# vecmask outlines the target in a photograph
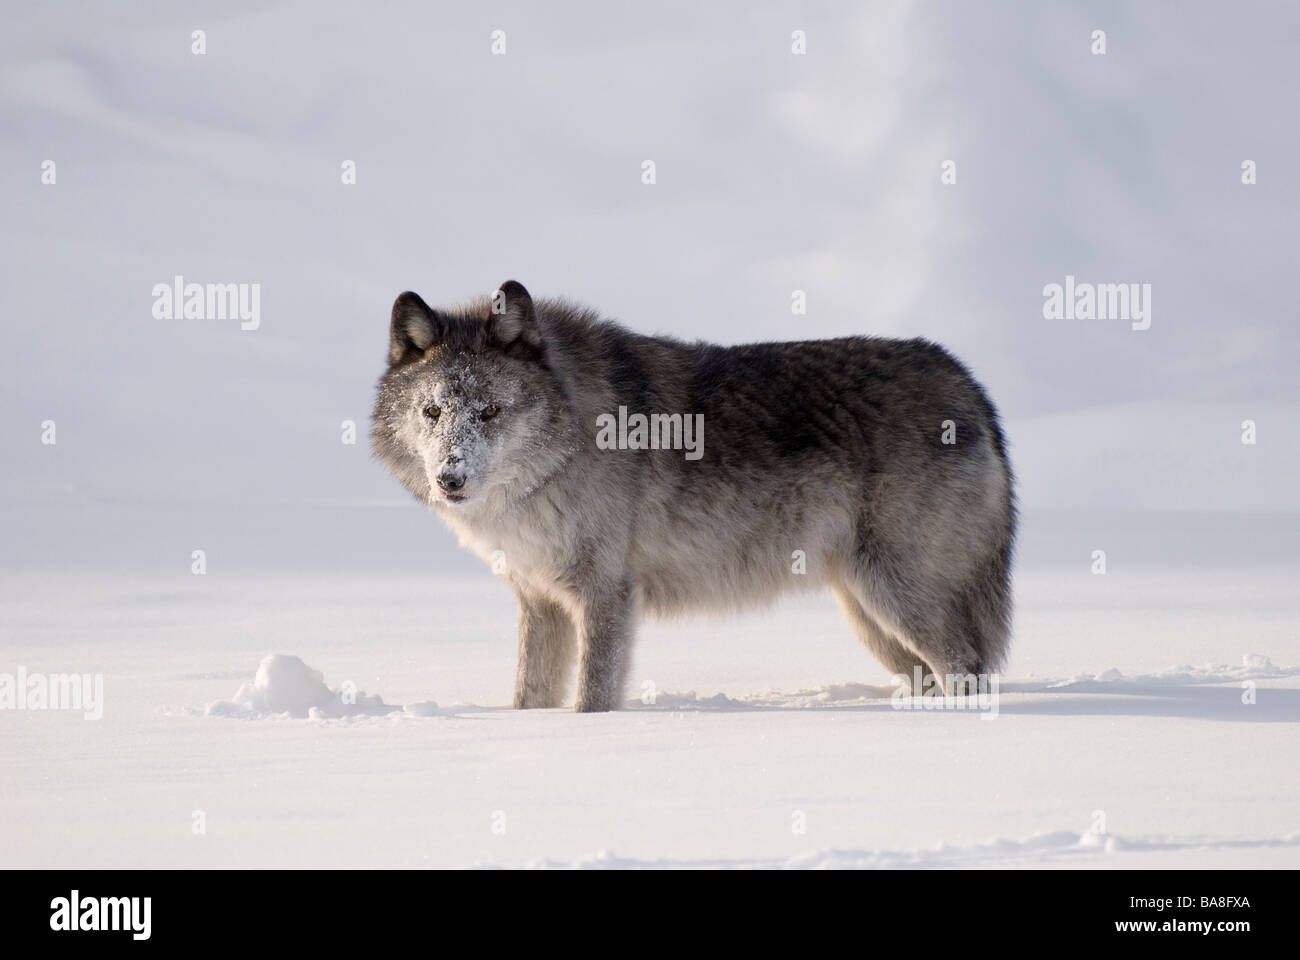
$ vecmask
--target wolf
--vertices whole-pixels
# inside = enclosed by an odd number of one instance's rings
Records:
[[[553,707],[565,704],[576,660],[576,711],[608,711],[622,705],[638,619],[752,607],[794,590],[829,589],[862,643],[894,675],[921,677],[950,696],[999,669],[1007,655],[1011,618],[1011,571],[1017,514],[1006,444],[993,403],[965,367],[941,347],[924,339],[847,338],[724,346],[635,333],[568,299],[533,299],[522,284],[508,280],[492,295],[438,310],[410,291],[398,295],[390,314],[387,368],[380,378],[372,418],[372,450],[398,480],[510,583],[519,601],[519,638],[514,707]],[[632,429],[626,443],[597,442],[616,416],[625,424],[639,413],[699,423],[698,458]]]

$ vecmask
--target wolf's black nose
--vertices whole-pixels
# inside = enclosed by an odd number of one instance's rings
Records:
[[[437,486],[447,493],[455,493],[465,485],[466,473],[464,466],[464,458],[453,451],[442,463],[436,477]]]
[[[464,475],[458,472],[450,471],[444,467],[437,476],[436,480],[439,487],[446,492],[453,493],[459,490],[463,487],[465,480]]]

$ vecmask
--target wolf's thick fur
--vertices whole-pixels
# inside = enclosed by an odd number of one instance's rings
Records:
[[[752,606],[794,589],[830,588],[860,638],[887,669],[911,677],[917,665],[953,692],[951,678],[992,673],[1007,655],[1011,602],[1009,581],[1015,524],[1012,476],[996,412],[983,390],[960,363],[933,342],[862,337],[727,347],[638,335],[564,300],[533,301],[521,284],[510,281],[495,296],[436,311],[413,293],[401,294],[391,312],[389,367],[380,382],[371,433],[374,451],[405,486],[443,518],[468,548],[504,568],[520,604],[519,653],[515,707],[557,706],[564,702],[574,660],[578,662],[577,710],[598,711],[620,706],[637,617]],[[598,419],[623,407],[630,413],[704,415],[703,458],[689,460],[680,449],[602,449],[597,445]]]

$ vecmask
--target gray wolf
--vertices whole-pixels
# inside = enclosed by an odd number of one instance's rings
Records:
[[[793,590],[830,589],[858,637],[888,670],[911,678],[915,668],[950,695],[1000,668],[1007,654],[1011,611],[1010,576],[1016,520],[1012,472],[995,408],[965,367],[934,342],[857,336],[830,340],[724,346],[637,334],[563,298],[534,301],[522,284],[509,280],[492,296],[437,310],[411,291],[399,295],[391,311],[388,367],[379,383],[372,421],[372,450],[402,483],[446,522],[466,547],[497,567],[518,596],[519,645],[514,704],[518,708],[562,706],[577,661],[576,710],[605,711],[620,706],[630,667],[630,650],[638,617],[751,607]],[[685,425],[698,425],[693,458],[685,447]],[[611,423],[628,436],[611,447]]]

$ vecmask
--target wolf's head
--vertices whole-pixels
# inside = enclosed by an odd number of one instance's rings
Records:
[[[527,495],[561,467],[572,451],[568,439],[577,428],[562,385],[552,369],[532,299],[523,285],[509,280],[493,295],[455,308],[434,310],[412,291],[401,294],[394,304],[391,317],[388,369],[381,380],[372,422],[372,445],[376,454],[412,492],[428,504],[468,509],[495,491],[510,496]]]

